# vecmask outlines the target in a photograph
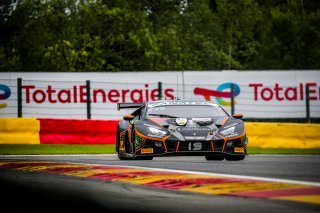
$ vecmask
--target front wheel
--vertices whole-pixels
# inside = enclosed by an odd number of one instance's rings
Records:
[[[121,160],[127,160],[131,159],[127,157],[124,155],[126,148],[127,150],[126,144],[126,140],[125,142],[126,137],[124,135],[123,147],[121,151],[120,148],[121,150],[120,145],[121,147],[120,140],[120,133],[119,129],[117,129],[116,138],[116,151],[118,155],[118,158]],[[124,151],[123,149],[124,147]]]
[[[138,156],[133,159],[137,160],[153,160],[153,156]]]
[[[209,155],[205,156],[206,160],[220,161],[224,160],[224,156],[219,154],[214,154],[216,155]]]
[[[245,156],[246,155],[229,155],[225,156],[225,159],[228,161],[237,161],[244,160]]]

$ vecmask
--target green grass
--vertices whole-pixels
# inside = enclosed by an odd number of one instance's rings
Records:
[[[319,155],[320,153],[320,149],[297,149],[279,148],[262,148],[248,147],[248,154],[289,154],[298,154]]]
[[[0,144],[0,155],[36,155],[49,154],[47,155],[54,154],[115,154],[115,145],[107,144],[109,145],[57,145],[10,145]],[[263,148],[265,149],[260,148],[248,147],[248,154],[312,154],[320,154],[320,149],[285,149]]]
[[[109,154],[113,153],[112,154],[116,153],[115,150],[115,145],[108,144],[106,145],[67,145],[53,144],[43,145],[45,144],[39,145],[7,145],[1,144],[0,147],[0,154],[3,155],[24,155],[29,154],[27,155],[54,154]]]

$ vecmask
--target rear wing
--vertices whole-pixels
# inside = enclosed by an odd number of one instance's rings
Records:
[[[120,109],[133,108],[138,108],[142,107],[145,103],[117,103],[117,108],[119,112]]]

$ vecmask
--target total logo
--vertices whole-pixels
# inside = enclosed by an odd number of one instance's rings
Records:
[[[238,96],[240,93],[240,88],[237,84],[229,82],[222,84],[217,87],[217,90],[213,90],[204,88],[196,87],[194,90],[194,94],[197,95],[202,95],[205,99],[207,101],[211,101],[211,97],[215,97],[217,102],[221,105],[226,106],[231,106],[231,102],[229,101],[223,100],[223,98],[228,98],[230,101],[231,95],[231,85],[235,86],[234,87],[234,97]],[[235,104],[237,103],[235,102],[234,102]],[[224,91],[227,90],[229,91]]]
[[[5,85],[1,84],[0,85],[0,101],[3,100],[5,100],[9,98],[11,94],[11,91],[9,87]],[[0,109],[7,107],[7,103],[0,103]]]

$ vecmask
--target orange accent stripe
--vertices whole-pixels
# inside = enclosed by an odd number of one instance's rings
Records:
[[[142,149],[142,147],[140,147],[136,149],[135,152],[136,153]]]
[[[167,153],[167,149],[166,145],[165,140],[173,134],[171,134],[161,139],[159,138],[155,138],[146,136],[141,133],[137,130],[135,129],[136,134],[141,137],[144,138],[152,140],[154,140],[162,142],[164,144],[165,150]]]
[[[242,135],[241,133],[241,135],[230,138],[227,138],[220,134],[218,134],[220,137],[224,139],[224,143],[223,147],[222,152],[224,152],[225,146],[227,141],[232,140],[239,138],[241,138],[246,134],[244,131]]]
[[[224,139],[224,144],[222,150],[223,153],[226,145],[226,139]]]
[[[222,124],[222,126],[226,123],[229,117],[225,116],[223,119]]]
[[[180,141],[178,141],[176,148],[176,152],[180,151],[179,150]]]
[[[212,151],[215,151],[213,141],[209,141],[211,142],[211,145]]]

